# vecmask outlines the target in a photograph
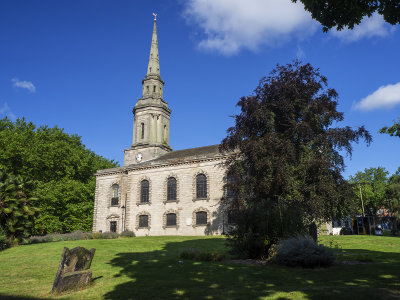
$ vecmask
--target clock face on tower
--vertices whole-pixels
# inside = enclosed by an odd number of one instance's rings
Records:
[[[137,163],[138,162],[140,162],[141,161],[143,157],[142,153],[139,152],[136,156]]]

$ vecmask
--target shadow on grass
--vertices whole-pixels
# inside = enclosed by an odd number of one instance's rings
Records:
[[[214,239],[200,239],[181,242],[167,242],[162,250],[149,252],[127,253],[120,253],[110,262],[112,266],[120,268],[120,272],[117,276],[128,276],[129,281],[116,286],[114,290],[104,295],[105,299],[262,299],[266,298],[285,299],[301,298],[314,299],[346,299],[350,298],[359,299],[400,299],[400,253],[385,253],[358,249],[348,250],[343,253],[342,258],[350,260],[358,255],[370,256],[374,262],[369,264],[337,265],[327,269],[301,269],[286,268],[272,265],[262,266],[255,266],[235,264],[228,261],[224,262],[197,262],[186,260],[180,262],[179,253],[186,248],[206,249],[216,251],[224,249],[224,240]]]

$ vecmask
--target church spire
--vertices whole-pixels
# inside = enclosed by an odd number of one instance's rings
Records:
[[[137,102],[133,109],[134,118],[133,133],[133,140],[131,148],[125,150],[125,155],[124,164],[127,165],[149,160],[164,154],[172,150],[169,144],[170,117],[171,111],[168,107],[168,103],[163,98],[163,89],[164,83],[161,78],[159,66],[158,47],[156,23],[156,14],[154,14],[154,21],[152,38],[148,68],[146,75],[142,81],[142,97]]]
[[[154,17],[154,22],[152,39],[151,46],[149,61],[148,66],[147,75],[154,74],[161,76],[160,75],[159,59],[158,50],[158,44],[157,35],[156,20],[157,14],[153,13]]]
[[[147,97],[157,98],[161,98],[162,100],[163,94],[163,87],[164,83],[161,79],[160,72],[159,60],[158,49],[158,43],[156,23],[156,18],[157,14],[153,13],[154,17],[154,21],[152,39],[148,64],[147,73],[145,77],[142,82],[143,86],[143,98],[149,98]]]

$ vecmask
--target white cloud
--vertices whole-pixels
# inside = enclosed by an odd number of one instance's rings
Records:
[[[262,45],[275,46],[283,43],[292,37],[302,38],[313,34],[318,27],[317,23],[313,21],[309,13],[304,10],[303,6],[300,2],[294,3],[288,0],[189,0],[185,4],[184,15],[188,22],[193,23],[199,26],[204,34],[204,38],[199,41],[199,47],[208,50],[216,50],[227,55],[235,54],[243,48],[252,50],[256,50]]]
[[[354,27],[353,30],[345,29],[338,31],[334,29],[330,31],[332,35],[346,42],[350,42],[357,41],[363,38],[381,37],[385,37],[389,34],[390,28],[388,24],[387,25],[382,16],[376,13],[371,16],[371,17],[363,19],[360,24]]]
[[[36,88],[32,82],[28,81],[21,81],[17,78],[13,78],[11,81],[14,83],[13,86],[19,88],[26,89],[30,92],[35,94]]]
[[[14,115],[6,102],[5,102],[1,108],[0,106],[0,115],[8,116],[11,119],[9,120],[15,121],[16,119],[15,113]]]
[[[376,91],[364,98],[359,102],[355,106],[356,109],[363,110],[370,110],[382,108],[390,108],[400,103],[400,81],[399,83],[392,85],[391,84],[384,86],[379,87]]]

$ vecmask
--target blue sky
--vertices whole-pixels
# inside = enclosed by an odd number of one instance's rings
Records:
[[[0,117],[7,116],[12,119],[23,117],[39,125],[59,126],[67,132],[79,134],[88,148],[107,158],[123,163],[123,149],[129,147],[132,141],[133,107],[141,94],[141,80],[145,77],[150,47],[154,12],[158,13],[158,34],[161,76],[165,82],[164,97],[172,110],[171,121],[170,144],[176,150],[220,143],[226,134],[226,129],[234,124],[231,116],[239,111],[235,106],[240,97],[251,94],[262,76],[268,75],[276,64],[286,64],[297,58],[318,68],[328,79],[329,85],[339,92],[339,109],[346,117],[340,126],[366,126],[373,136],[373,142],[369,148],[363,143],[354,146],[353,158],[346,157],[346,177],[366,168],[382,166],[392,173],[400,166],[399,153],[400,139],[377,133],[382,126],[389,125],[400,116],[400,26],[389,26],[377,15],[365,20],[353,31],[323,33],[319,24],[312,20],[299,4],[292,4],[290,0],[118,0],[85,0],[81,1],[59,0],[1,0],[0,5]]]

